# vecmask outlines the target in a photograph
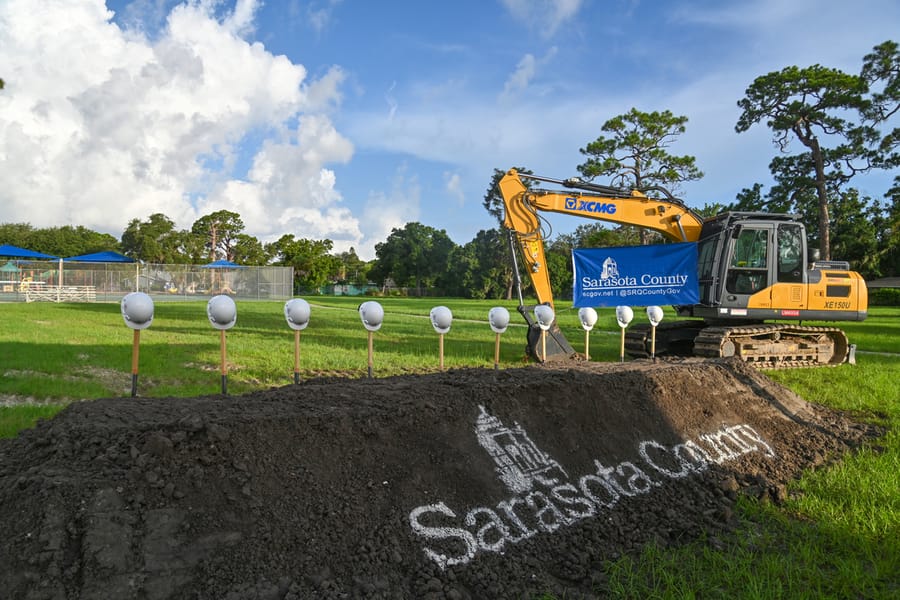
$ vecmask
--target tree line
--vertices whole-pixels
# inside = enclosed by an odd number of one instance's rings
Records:
[[[900,51],[896,42],[886,41],[864,56],[859,73],[851,74],[818,65],[801,68],[793,66],[755,78],[737,104],[742,111],[734,128],[740,134],[761,123],[770,129],[777,152],[769,166],[774,183],[767,191],[759,182],[742,189],[731,204],[708,204],[696,210],[704,217],[732,210],[796,213],[806,225],[810,247],[818,246],[821,258],[845,260],[868,279],[900,274],[900,174],[881,198],[866,197],[851,185],[855,176],[877,170],[895,171],[900,165]],[[443,231],[415,221],[393,230],[386,240],[375,245],[376,259],[361,261],[354,249],[336,254],[331,240],[311,240],[288,234],[269,244],[245,233],[240,215],[224,209],[199,218],[188,230],[177,230],[172,220],[162,213],[129,222],[120,239],[76,226],[36,229],[27,224],[0,224],[0,241],[62,256],[114,249],[147,263],[198,264],[222,258],[242,264],[293,266],[297,289],[313,290],[329,284],[391,283],[420,294],[437,288],[442,294],[475,298],[512,298],[515,281],[509,234],[503,227],[503,203],[496,184],[506,171],[495,168],[483,200],[483,207],[497,220],[497,228],[479,231],[472,240],[459,246]],[[678,195],[684,183],[704,177],[693,156],[672,154],[671,147],[686,130],[688,119],[668,111],[644,112],[635,108],[602,124],[600,136],[579,149],[585,161],[576,168],[584,181],[602,177],[615,186],[652,193],[663,189]],[[559,298],[571,291],[571,249],[578,247],[619,246],[660,242],[657,234],[627,226],[609,226],[592,222],[545,240],[551,283]],[[516,167],[521,173],[532,174],[528,167]],[[800,152],[788,151],[799,144]]]

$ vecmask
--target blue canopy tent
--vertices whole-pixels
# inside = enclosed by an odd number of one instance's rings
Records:
[[[246,268],[242,265],[240,265],[228,260],[217,260],[202,266],[201,268]]]
[[[27,249],[8,244],[4,244],[0,246],[0,257],[4,257],[21,261],[50,260],[59,260],[61,265],[61,260],[59,257]],[[17,272],[15,280],[4,278],[0,291],[10,291],[15,287],[19,277]],[[24,279],[30,283],[32,276],[30,275]],[[11,260],[7,265],[12,263]],[[18,267],[19,265],[12,265]]]
[[[210,277],[210,289],[214,294],[217,293],[233,295],[236,287],[234,273],[229,274],[228,271],[234,269],[243,269],[247,267],[228,260],[217,260],[201,266],[201,268],[214,270],[216,274]]]
[[[57,260],[59,257],[46,254],[22,248],[7,244],[0,245],[0,257],[16,258],[32,260],[38,259]]]
[[[94,253],[70,257],[64,259],[65,261],[103,263],[134,263],[136,260],[113,251],[104,251]]]
[[[135,291],[137,291],[140,271],[140,263],[136,260],[114,251],[102,251],[93,253],[69,257],[61,260],[61,262],[96,263],[102,263],[106,264],[111,263],[119,264],[132,263],[136,263],[135,284]],[[62,267],[60,270],[60,281],[62,281]]]

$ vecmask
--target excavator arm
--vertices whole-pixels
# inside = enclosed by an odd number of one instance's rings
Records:
[[[656,231],[674,241],[697,241],[700,235],[703,219],[680,201],[674,198],[660,199],[648,197],[638,190],[626,191],[616,188],[591,184],[578,179],[557,180],[539,176],[520,174],[513,168],[498,183],[505,209],[504,226],[514,232],[520,247],[526,270],[532,282],[539,304],[553,304],[553,296],[545,256],[539,213],[543,211],[565,214],[624,225],[632,225]],[[571,189],[557,191],[528,188],[523,182],[523,178],[557,184]]]

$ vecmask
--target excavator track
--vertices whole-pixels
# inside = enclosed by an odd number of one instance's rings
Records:
[[[838,328],[806,326],[786,324],[760,324],[736,326],[702,326],[702,322],[690,322],[672,323],[669,328],[657,331],[657,354],[690,354],[703,357],[736,357],[755,367],[763,369],[780,369],[819,366],[832,366],[844,363],[848,357],[850,347],[845,333]],[[652,333],[649,326],[642,326],[626,335],[626,349],[631,356],[650,357],[650,337]],[[690,353],[685,351],[688,346],[685,342],[692,334],[693,341]]]

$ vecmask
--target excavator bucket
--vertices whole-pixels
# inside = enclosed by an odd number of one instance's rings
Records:
[[[535,360],[542,362],[572,358],[576,353],[565,337],[554,319],[550,329],[545,332],[538,325],[533,314],[534,307],[519,305],[518,309],[525,319],[528,325],[526,353]]]

